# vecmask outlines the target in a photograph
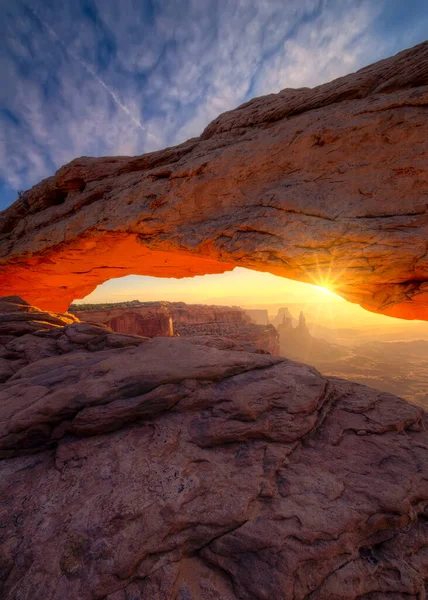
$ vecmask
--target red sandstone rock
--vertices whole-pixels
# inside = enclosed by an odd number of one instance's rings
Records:
[[[428,42],[315,89],[289,90],[255,99],[217,118],[200,136],[176,147],[138,157],[80,158],[61,168],[54,176],[41,182],[0,215],[0,289],[9,294],[18,294],[46,309],[65,310],[74,298],[85,296],[104,280],[129,274],[179,277],[227,271],[237,265],[308,282],[333,286],[342,296],[373,311],[405,318],[428,319],[427,197],[428,133]]]
[[[111,306],[104,308],[93,305],[93,308],[80,310],[78,305],[72,305],[70,309],[80,320],[103,324],[108,326],[113,330],[119,333],[145,336],[149,337],[164,336],[169,337],[174,334],[174,328],[171,315],[167,307],[167,303],[160,302],[158,303],[149,303],[127,306],[125,302],[122,306]]]
[[[313,368],[278,357],[248,352],[231,340],[216,338],[133,338],[109,333],[107,329],[77,322],[42,330],[54,342],[73,331],[76,337],[66,352],[39,359],[34,356],[0,387],[0,524],[0,596],[6,600],[29,597],[33,600],[179,600],[252,600],[256,599],[307,600],[407,599],[419,600],[425,596],[428,568],[428,435],[424,411],[393,396],[337,379],[328,380]],[[12,299],[0,305],[18,321],[21,314],[38,316],[38,311]],[[116,349],[102,344],[99,350],[88,350],[88,345],[103,332],[116,337]],[[35,333],[14,338],[24,345]]]
[[[105,324],[118,333],[148,336],[148,337],[177,335],[182,336],[211,336],[228,337],[240,343],[254,346],[275,355],[279,355],[279,336],[274,327],[269,325],[263,326],[254,324],[244,310],[237,307],[211,306],[196,304],[188,305],[181,302],[154,302],[140,303],[135,301],[116,306],[112,305],[105,308],[97,308],[97,305],[87,306],[80,310],[78,305],[73,305],[70,310],[82,320]]]
[[[4,382],[22,367],[39,360],[68,353],[77,350],[81,352],[90,352],[127,346],[139,345],[145,338],[127,335],[117,335],[109,328],[99,324],[81,323],[73,314],[69,313],[63,315],[44,312],[15,297],[0,298],[0,382]]]

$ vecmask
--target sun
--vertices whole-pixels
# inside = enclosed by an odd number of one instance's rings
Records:
[[[332,291],[326,287],[311,284],[312,286],[313,287],[322,292],[328,295],[336,296],[338,294],[336,294]]]
[[[314,288],[327,295],[334,296],[337,298],[341,298],[341,296],[337,294],[338,285],[340,281],[345,275],[345,270],[339,271],[332,271],[332,264],[320,266],[316,257],[311,269],[305,269],[306,281]]]

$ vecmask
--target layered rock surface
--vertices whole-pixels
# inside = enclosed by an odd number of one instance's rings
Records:
[[[71,313],[64,314],[48,313],[30,305],[19,297],[5,297],[0,299],[0,383],[5,381],[24,366],[39,360],[69,353],[73,351],[90,352],[141,344],[142,338],[138,336],[131,336],[117,335],[109,328],[102,325],[82,323]]]
[[[178,146],[138,157],[80,158],[61,168],[55,175],[41,182],[0,215],[0,288],[4,293],[18,294],[42,308],[65,311],[73,299],[83,297],[105,280],[129,274],[181,277],[230,270],[236,265],[335,288],[345,298],[383,314],[407,318],[428,319],[428,217],[427,213],[428,195],[428,42],[314,89],[289,89],[251,101],[215,119],[200,136]]]
[[[238,307],[231,307],[194,304],[189,305],[182,302],[143,302],[133,301],[118,306],[112,305],[102,308],[95,305],[86,305],[82,307],[73,304],[70,309],[80,320],[105,324],[118,333],[133,334],[151,337],[176,335],[183,336],[217,336],[230,338],[242,344],[249,344],[275,355],[279,355],[279,335],[273,326],[269,325],[265,326],[254,324],[246,312]]]
[[[26,362],[0,386],[0,491],[0,594],[4,599],[61,600],[68,597],[83,600],[247,600],[271,598],[289,600],[424,598],[428,587],[428,436],[424,411],[398,398],[353,383],[322,377],[315,369],[282,358],[243,350],[239,344],[223,338],[129,338],[86,323],[69,322],[69,315],[44,316],[41,326],[17,337],[14,323],[41,321],[43,314],[15,298],[1,302],[8,326],[0,345],[7,361],[17,360],[7,354],[15,339]],[[46,357],[24,352],[27,345],[51,337],[57,347]]]

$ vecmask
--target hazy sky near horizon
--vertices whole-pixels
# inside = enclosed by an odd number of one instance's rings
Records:
[[[127,155],[140,154],[176,144],[199,134],[214,117],[255,96],[276,92],[286,87],[314,86],[355,70],[424,40],[428,26],[428,0],[120,0],[0,0],[0,211],[15,200],[19,189],[27,189],[76,156]],[[207,299],[219,296],[207,292],[214,285],[227,297],[236,296],[229,290],[237,285],[254,297],[270,289],[272,297],[298,295],[294,284],[263,279],[263,274],[244,274],[236,270],[228,274],[195,279],[184,288],[174,280],[131,277],[106,283],[95,293],[96,297],[146,298],[149,291],[151,297],[170,299],[200,298],[199,290],[205,289]],[[308,295],[322,298],[314,288],[306,287]]]
[[[89,303],[118,302],[133,300],[150,301],[164,300],[214,304],[246,304],[281,303],[285,301],[297,303],[310,301],[323,303],[342,301],[338,296],[331,294],[319,287],[285,279],[281,277],[238,267],[225,273],[183,278],[159,278],[135,276],[131,275],[109,281],[97,287],[84,301]]]

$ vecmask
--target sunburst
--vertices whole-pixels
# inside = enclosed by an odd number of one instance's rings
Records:
[[[305,269],[305,274],[309,283],[315,288],[323,293],[337,297],[341,297],[339,292],[340,288],[340,282],[343,281],[345,274],[345,269],[338,271],[332,272],[331,262],[328,267],[328,269],[320,267],[317,259],[316,261],[315,268],[310,270]]]

